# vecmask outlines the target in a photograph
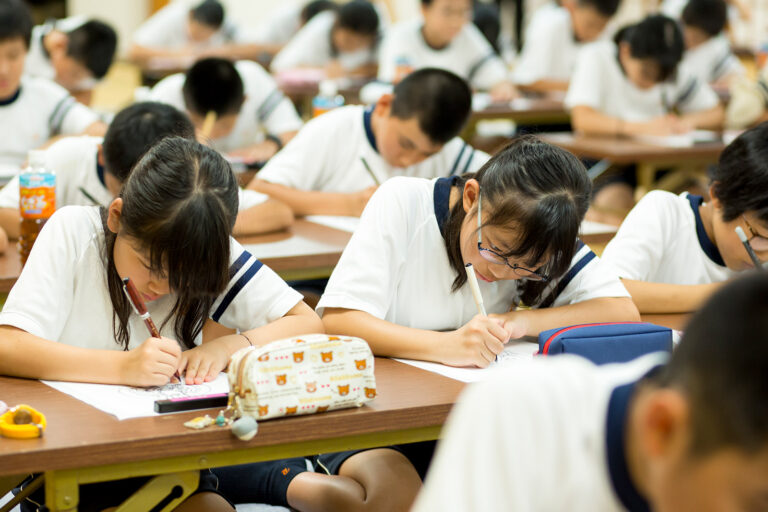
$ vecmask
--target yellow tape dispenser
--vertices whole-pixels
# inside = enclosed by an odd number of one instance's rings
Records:
[[[8,438],[27,439],[41,437],[46,427],[46,419],[44,415],[30,406],[24,404],[20,404],[10,409],[0,416],[0,434]]]

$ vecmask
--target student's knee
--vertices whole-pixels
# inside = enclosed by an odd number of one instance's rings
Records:
[[[191,496],[174,509],[177,512],[217,511],[231,511],[235,510],[228,501],[218,494],[214,492],[202,492]]]

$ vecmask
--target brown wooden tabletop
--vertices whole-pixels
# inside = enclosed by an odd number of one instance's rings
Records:
[[[473,110],[470,118],[471,122],[489,119],[508,119],[520,123],[533,124],[563,123],[568,121],[570,117],[564,105],[562,100],[538,97],[516,99],[509,103],[497,104],[491,104],[480,110]]]

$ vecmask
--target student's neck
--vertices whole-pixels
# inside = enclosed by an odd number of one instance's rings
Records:
[[[427,29],[426,25],[422,25],[421,32],[422,37],[424,41],[431,49],[436,50],[441,50],[447,47],[450,43],[450,41],[441,44],[436,41],[434,36],[431,36]]]
[[[630,479],[639,493],[650,501],[647,491],[648,487],[648,477],[646,469],[647,464],[641,448],[641,442],[637,428],[642,420],[641,415],[642,403],[647,395],[644,389],[639,385],[629,403],[629,412],[627,420],[627,426],[624,444],[625,457]]]
[[[708,237],[710,241],[714,242],[713,220],[714,208],[711,202],[703,203],[698,207],[703,226]]]

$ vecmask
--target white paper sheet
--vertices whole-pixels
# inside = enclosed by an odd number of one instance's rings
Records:
[[[184,397],[194,397],[229,392],[229,387],[226,374],[221,372],[214,381],[198,385],[191,385],[169,384],[165,386],[152,388],[135,388],[127,386],[54,381],[41,381],[45,384],[107,413],[116,416],[118,420],[158,415],[154,410],[154,401]]]
[[[634,139],[640,142],[651,145],[663,147],[691,147],[697,143],[701,143],[722,141],[721,133],[705,130],[694,130],[687,133],[681,134],[663,136],[645,135],[634,136]]]
[[[617,226],[585,220],[583,220],[580,226],[579,234],[584,235],[599,234],[608,233],[613,233],[617,232],[618,228]]]
[[[353,233],[359,224],[360,217],[344,216],[313,215],[305,217],[306,220],[315,223],[327,226],[336,229]]]
[[[453,367],[437,363],[405,359],[395,359],[398,361],[460,381],[469,383],[483,380],[487,378],[491,372],[506,365],[530,362],[535,354],[538,350],[538,344],[526,341],[510,341],[507,345],[502,353],[498,356],[498,360],[484,369],[463,367]]]
[[[243,247],[259,259],[300,256],[318,254],[325,254],[338,252],[338,245],[334,245],[321,242],[299,236],[293,236],[282,241],[256,244],[247,244]]]

